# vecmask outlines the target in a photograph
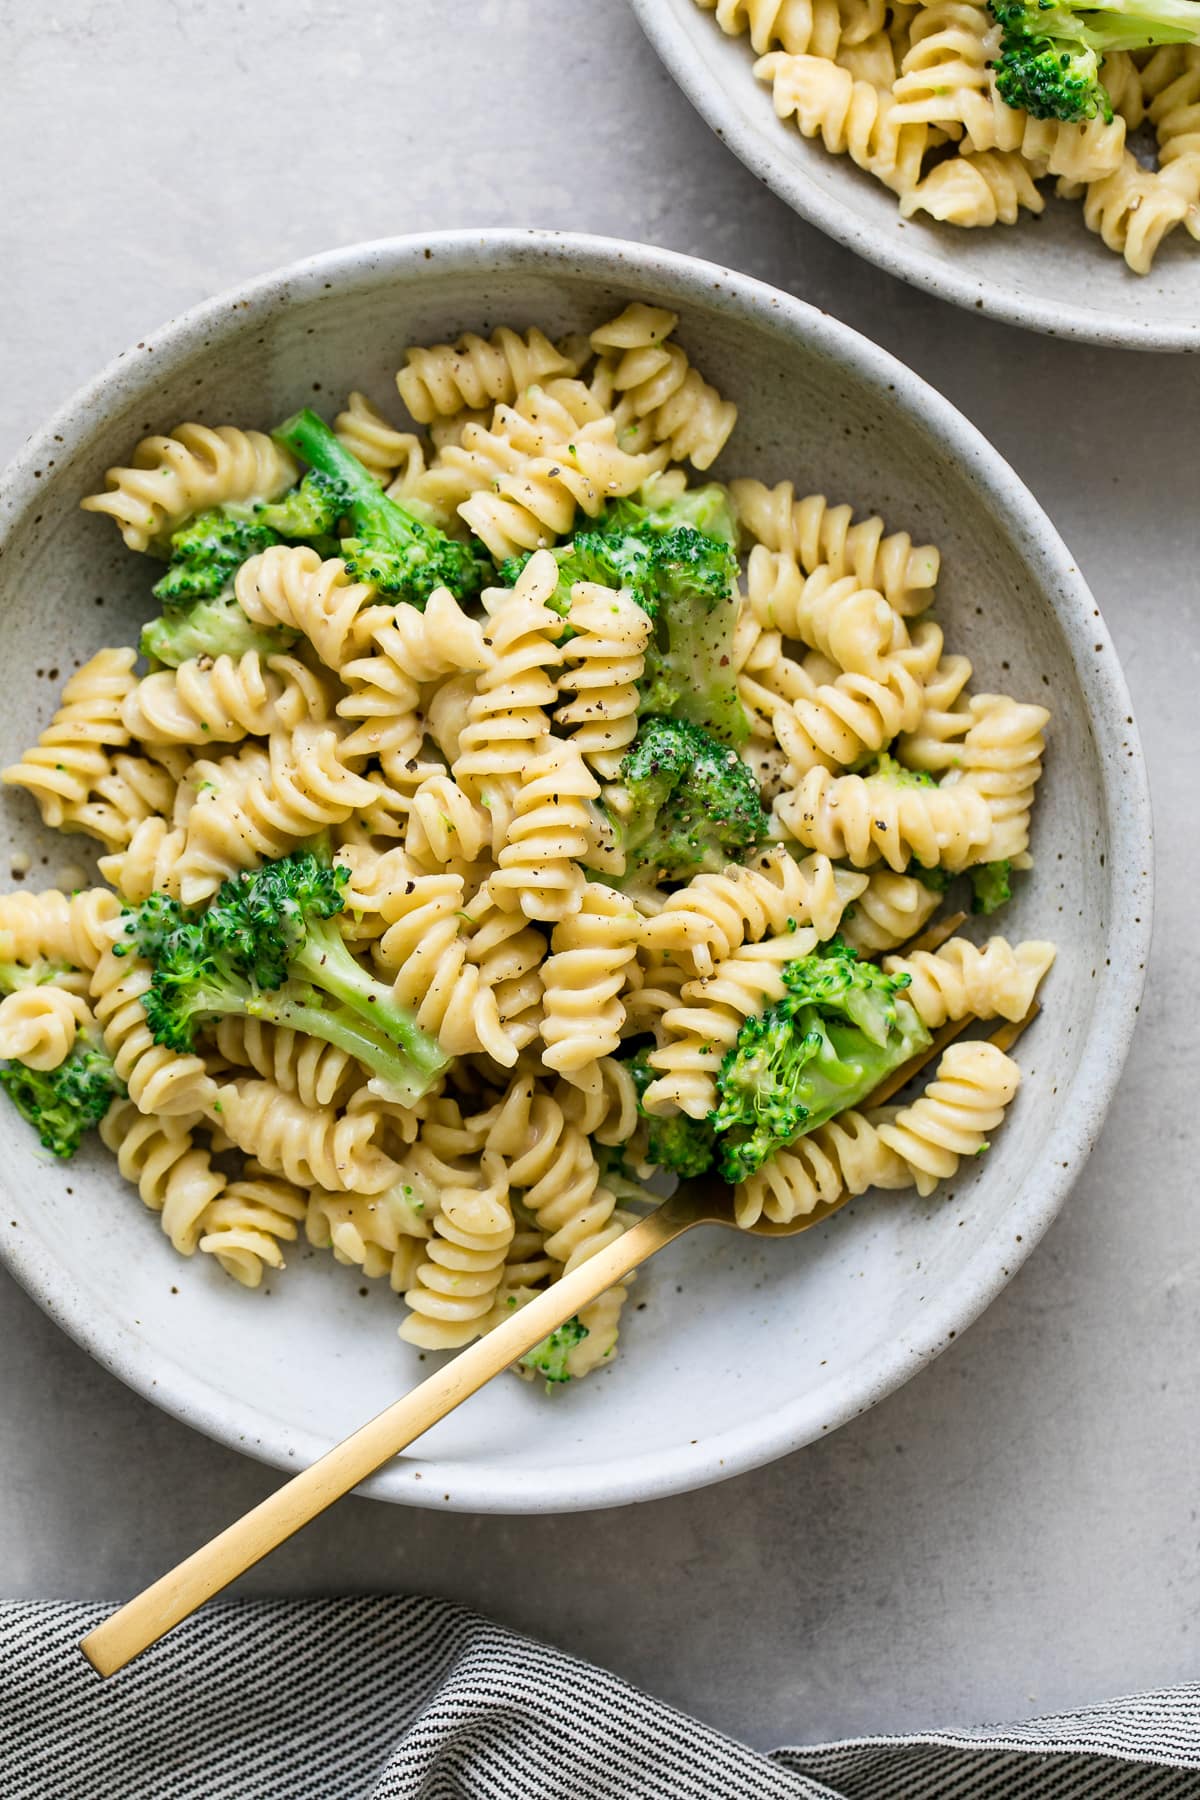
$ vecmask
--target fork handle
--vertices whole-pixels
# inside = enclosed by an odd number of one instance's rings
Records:
[[[116,1672],[407,1446],[576,1313],[696,1222],[661,1205],[422,1382],[114,1613],[80,1642],[82,1653],[102,1677]]]

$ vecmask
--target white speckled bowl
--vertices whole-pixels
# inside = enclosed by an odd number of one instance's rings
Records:
[[[928,1203],[907,1195],[861,1200],[819,1230],[789,1242],[740,1241],[723,1232],[695,1233],[642,1274],[614,1367],[556,1396],[501,1379],[372,1481],[368,1491],[388,1499],[471,1510],[552,1510],[610,1505],[686,1489],[764,1463],[833,1429],[903,1383],[978,1315],[1036,1243],[1061,1204],[1101,1125],[1132,1034],[1150,928],[1150,823],[1142,759],[1119,666],[1090,594],[1045,516],[1000,457],[946,401],[869,342],[798,301],[716,266],[635,244],[524,231],[460,232],[341,249],[230,292],[147,337],[68,404],[9,470],[0,489],[0,575],[10,699],[3,718],[6,760],[46,723],[61,676],[104,643],[134,641],[149,598],[147,564],[125,552],[109,521],[80,513],[77,502],[142,434],[189,417],[267,426],[306,399],[330,408],[355,384],[394,406],[391,376],[404,346],[506,321],[563,330],[596,324],[634,294],[679,310],[683,342],[742,410],[725,468],[851,497],[944,549],[941,615],[953,643],[976,659],[980,683],[998,682],[1055,707],[1052,747],[1035,825],[1036,871],[1023,886],[1008,929],[1060,940],[1043,1015],[1020,1045],[1026,1081],[993,1153]],[[322,1254],[295,1249],[286,1273],[248,1294],[205,1258],[183,1263],[101,1150],[56,1166],[7,1107],[0,1114],[0,1255],[44,1308],[121,1379],[202,1431],[287,1469],[310,1460],[420,1377],[418,1356],[395,1338],[396,1298]],[[37,839],[26,799],[4,790],[8,847],[41,847],[51,876],[83,840]]]
[[[801,136],[793,121],[781,122],[774,111],[770,87],[753,77],[754,56],[747,37],[729,38],[694,0],[629,0],[638,20],[671,74],[712,129],[763,183],[811,223],[888,272],[953,303],[1051,335],[1135,349],[1184,352],[1200,350],[1200,251],[1181,228],[1163,243],[1150,276],[1137,277],[1084,226],[1080,204],[1050,197],[1044,215],[1022,218],[1018,226],[965,231],[921,217],[902,221],[894,196],[850,161]]]

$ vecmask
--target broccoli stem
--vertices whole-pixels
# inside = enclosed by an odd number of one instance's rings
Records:
[[[1200,11],[1195,0],[1104,0],[1103,6],[1078,8],[1080,23],[1089,34],[1095,34],[1098,47],[1110,50],[1143,48],[1157,42],[1195,42],[1200,39]]]
[[[337,479],[344,489],[347,511],[357,527],[374,520],[389,519],[392,510],[403,518],[401,510],[388,500],[379,483],[343,445],[323,419],[309,408],[303,408],[282,423],[272,434],[276,441],[296,454],[305,464]]]
[[[423,1081],[416,1094],[424,1093],[450,1060],[435,1039],[420,1027],[411,1013],[396,1002],[389,988],[374,979],[355,961],[335,927],[314,919],[309,921],[307,939],[292,961],[292,970],[304,973],[315,987],[339,1000],[356,1015],[365,1038],[378,1045],[389,1043],[398,1047],[409,1065],[402,1082],[410,1082],[414,1067]],[[299,1028],[313,1031],[315,1035],[328,1035],[307,1024]],[[361,1056],[371,1066],[378,1056]],[[392,1077],[381,1072],[383,1079],[391,1085]]]

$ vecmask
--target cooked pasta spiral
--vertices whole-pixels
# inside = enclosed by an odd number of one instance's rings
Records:
[[[731,491],[743,529],[769,550],[789,552],[807,575],[826,565],[833,580],[852,573],[862,589],[878,589],[898,613],[907,618],[929,607],[940,570],[940,554],[932,544],[915,546],[907,532],[885,535],[884,521],[878,515],[854,523],[851,505],[831,505],[822,494],[796,500],[792,483],[784,481],[771,490],[758,480],[742,479],[731,482]]]
[[[821,57],[771,52],[753,66],[756,77],[771,83],[776,114],[782,119],[793,117],[804,137],[820,137],[829,151],[848,154],[855,163],[900,195],[912,188],[918,178],[929,127],[893,118],[895,107],[891,94],[866,81],[856,81],[848,71]]]
[[[958,765],[961,759],[961,741],[970,728],[972,717],[963,697],[965,688],[971,677],[973,667],[964,655],[943,656],[925,681],[920,714],[915,727],[901,735],[897,747],[898,758],[911,769],[940,774]]]
[[[83,509],[112,516],[130,550],[145,551],[163,547],[173,532],[202,510],[222,504],[276,500],[298,479],[298,467],[290,455],[265,434],[226,426],[212,428],[192,423],[178,425],[169,436],[148,436],[137,445],[129,467],[112,467],[105,472],[106,491],[83,499]]]
[[[612,375],[615,392],[620,398],[615,415],[619,433],[631,422],[640,427],[638,449],[648,444],[666,444],[674,461],[688,460],[698,469],[708,469],[719,455],[736,423],[737,407],[726,400],[699,375],[680,346],[666,341],[677,324],[677,315],[636,302],[590,335],[592,348],[602,353],[620,353]]]
[[[195,1142],[194,1131],[201,1122],[199,1116],[158,1118],[144,1116],[131,1102],[117,1101],[110,1108],[100,1126],[101,1139],[116,1155],[121,1175],[137,1187],[145,1206],[161,1214],[162,1227],[176,1252],[190,1256],[196,1250],[208,1208],[226,1187],[226,1177],[213,1167],[210,1153]]]
[[[424,1246],[431,1228],[421,1209],[404,1194],[404,1183],[376,1195],[334,1193],[318,1189],[309,1196],[305,1218],[306,1237],[314,1247],[331,1249],[336,1261],[360,1268],[367,1278],[388,1277],[392,1290],[401,1295],[412,1284],[424,1256]]]
[[[448,1055],[465,1055],[485,1052],[504,1067],[515,1063],[519,1048],[501,1020],[496,994],[470,955],[470,924],[466,915],[462,875],[444,872],[418,876],[384,905],[387,930],[373,948],[374,959],[393,984],[396,1000],[412,1009],[420,1027],[435,1036]]]
[[[411,860],[425,870],[474,864],[491,845],[493,837],[492,818],[488,811],[466,793],[447,772],[426,777],[414,791],[407,818],[405,849]]]
[[[17,763],[5,768],[0,777],[7,785],[25,788],[35,798],[45,824],[54,828],[76,829],[93,790],[112,772],[109,750],[127,745],[131,734],[122,720],[122,704],[137,685],[133,672],[137,652],[129,648],[100,650],[68,680],[52,722]]]
[[[747,563],[747,602],[762,628],[799,639],[828,658],[841,670],[875,677],[883,672],[884,660],[908,640],[904,624],[880,591],[860,588],[856,576],[834,577],[825,565],[806,578],[790,553],[773,551],[756,544]]]
[[[1023,860],[1028,848],[1030,819],[1036,784],[1042,774],[1043,730],[1050,716],[1044,707],[1017,702],[1009,696],[986,694],[973,697],[969,703],[972,724],[965,737],[958,770],[951,773],[942,792],[958,792],[948,784],[957,783],[978,793],[985,801],[991,817],[991,831],[979,861]]]
[[[411,1312],[399,1328],[401,1338],[430,1349],[456,1349],[479,1335],[493,1306],[496,1292],[502,1279],[506,1253],[514,1235],[514,1221],[508,1197],[509,1176],[498,1153],[482,1151],[480,1184],[447,1186],[413,1285],[404,1296]]]
[[[213,1255],[226,1273],[248,1289],[261,1285],[264,1267],[280,1271],[285,1265],[282,1244],[296,1241],[299,1222],[303,1221],[308,1207],[305,1195],[294,1185],[261,1171],[252,1174],[249,1169],[243,1177],[229,1182],[205,1210],[200,1220],[201,1233],[197,1246],[202,1254]]]
[[[663,1021],[664,1041],[650,1053],[649,1063],[660,1074],[647,1086],[642,1103],[649,1113],[668,1113],[677,1109],[696,1119],[703,1119],[716,1104],[716,1079],[723,1056],[734,1045],[744,1021],[781,998],[786,991],[780,970],[788,963],[809,954],[819,941],[814,929],[804,928],[745,944],[717,964],[712,975],[684,982],[680,1006],[664,1013]]]
[[[586,802],[599,797],[600,787],[573,741],[549,738],[526,768],[505,843],[497,858],[498,867],[488,886],[495,901],[511,909],[519,906],[527,918],[555,922],[578,909],[585,884],[583,864],[591,860],[589,853],[592,838]]]
[[[523,400],[524,410],[499,405],[490,428],[469,424],[464,428],[461,445],[449,445],[440,453],[427,485],[436,493],[433,478],[446,473],[463,496],[456,511],[498,560],[542,546],[571,531],[577,510],[594,519],[606,500],[632,493],[666,463],[666,447],[643,453],[628,452],[619,445],[615,420],[607,415],[580,426],[568,413],[556,419],[552,400],[535,387]]]
[[[525,1123],[507,1167],[511,1188],[523,1191],[524,1204],[545,1236],[545,1253],[557,1262],[565,1264],[581,1251],[593,1252],[620,1232],[611,1229],[616,1197],[601,1182],[599,1168],[586,1135],[565,1119],[561,1107],[547,1094],[533,1091],[532,1079],[522,1082],[527,1108]]]
[[[820,684],[810,695],[800,695],[789,705],[776,706],[770,717],[775,736],[792,769],[799,774],[817,765],[832,769],[853,765],[882,749],[901,732],[914,729],[922,719],[926,693],[925,680],[938,660],[942,644],[941,630],[927,620],[918,627],[919,641],[886,657],[875,674],[857,673],[840,674],[833,682]]]
[[[328,728],[302,727],[289,735],[278,733],[269,740],[269,767],[243,784],[235,783],[211,796],[210,805],[197,804],[188,816],[185,847],[180,860],[180,895],[187,906],[210,896],[226,878],[262,859],[286,855],[296,844],[372,802],[375,790],[340,760],[337,733]]]
[[[904,1160],[884,1142],[878,1125],[892,1114],[884,1108],[872,1118],[850,1109],[776,1153],[757,1172],[736,1186],[734,1203],[738,1225],[748,1230],[762,1218],[782,1225],[847,1196],[859,1195],[871,1188],[899,1190],[913,1185],[913,1176]]]
[[[866,883],[842,925],[842,936],[860,954],[872,957],[906,942],[918,934],[941,903],[942,894],[916,877],[876,868],[866,877]]]
[[[615,777],[637,730],[638,688],[653,624],[648,613],[626,592],[580,582],[572,590],[568,621],[576,635],[562,647],[566,665],[558,683],[560,693],[572,696],[554,715],[558,727],[572,726],[571,739],[595,771],[607,780]]]
[[[502,326],[488,340],[467,332],[457,343],[407,349],[404,368],[397,373],[396,382],[400,396],[415,421],[425,424],[467,408],[476,410],[513,401],[524,389],[557,376],[575,374],[576,362],[554,346],[536,326],[523,335]]]
[[[199,1055],[177,1053],[154,1041],[140,1000],[152,983],[149,963],[133,953],[118,954],[118,946],[104,949],[91,976],[91,994],[95,1015],[116,1072],[136,1107],[143,1113],[173,1116],[203,1112],[215,1097],[218,1089]]]
[[[1084,192],[1084,220],[1089,231],[1099,234],[1107,247],[1122,256],[1132,272],[1148,275],[1162,240],[1189,215],[1189,202],[1161,173],[1143,169],[1131,152],[1126,150],[1116,171],[1086,185]]]
[[[221,1085],[205,1109],[238,1148],[258,1159],[267,1169],[300,1186],[373,1193],[382,1191],[398,1178],[398,1165],[379,1148],[376,1140],[382,1123],[377,1112],[367,1109],[339,1114],[328,1108],[306,1106],[299,1096],[290,1094],[270,1080],[239,1079]]]
[[[1182,197],[1189,207],[1184,222],[1191,236],[1200,239],[1200,46],[1178,46],[1183,63],[1175,79],[1158,89],[1149,103],[1148,112],[1157,134],[1159,171],[1163,182]],[[1107,82],[1109,58],[1105,60],[1105,78]]]
[[[541,1032],[544,1063],[571,1081],[619,1046],[626,1011],[619,996],[636,955],[643,924],[630,899],[597,881],[587,883],[578,912],[555,925],[551,943],[551,954],[543,966],[545,993]]]
[[[235,593],[243,612],[254,623],[266,626],[281,626],[304,634],[325,666],[338,673],[357,650],[364,631],[370,628],[363,609],[373,607],[376,592],[372,586],[351,580],[340,557],[323,561],[314,549],[305,545],[274,545],[240,565],[235,578]],[[372,609],[369,618],[385,619],[390,609],[379,607],[377,616]]]
[[[551,673],[561,661],[557,643],[563,622],[545,603],[557,585],[558,567],[551,553],[533,555],[513,589],[486,589],[483,599],[491,618],[487,634],[495,660],[479,677],[453,764],[454,779],[466,792],[488,804],[493,790],[507,778],[520,776],[549,730],[549,713],[557,697],[557,684]]]
[[[988,1148],[986,1134],[999,1125],[1019,1085],[1020,1073],[1016,1064],[997,1047],[985,1041],[955,1042],[944,1051],[935,1077],[919,1098],[878,1128],[881,1141],[904,1161],[920,1194],[930,1194],[938,1181],[953,1177],[963,1157],[976,1156]]]
[[[227,655],[185,661],[178,669],[157,671],[141,678],[122,704],[122,718],[126,731],[149,745],[191,744],[196,745],[238,741],[246,735],[261,736],[294,730],[303,724],[325,721],[333,711],[333,692],[328,681],[293,656],[281,654],[262,658],[252,650],[236,660]]]
[[[408,478],[419,478],[426,465],[421,439],[414,434],[397,430],[374,406],[367,396],[358,391],[351,391],[345,408],[334,420],[335,432],[341,442],[376,479],[386,485],[399,475],[402,487]]]
[[[927,175],[901,198],[900,215],[907,218],[922,210],[939,221],[966,228],[1016,224],[1021,207],[1033,214],[1042,213],[1045,203],[1023,158],[1016,152],[987,151],[975,153],[960,153],[934,166]]]
[[[212,1029],[217,1052],[226,1062],[251,1069],[289,1093],[295,1094],[305,1107],[315,1108],[344,1103],[350,1091],[365,1080],[362,1070],[347,1052],[324,1040],[255,1018],[226,1015],[217,1020]]]
[[[993,840],[994,829],[988,803],[973,786],[908,786],[880,777],[837,775],[817,766],[774,802],[774,814],[780,825],[806,847],[865,869],[881,859],[901,874],[914,859],[926,868],[941,867],[954,871],[1004,852],[984,853]]]
[[[737,36],[748,30],[752,49],[760,56],[777,43],[789,54],[811,54],[830,58],[837,52],[842,33],[841,9],[835,0],[696,0],[705,10],[714,10],[719,27],[728,35]]]
[[[835,868],[826,855],[811,855],[798,862],[783,845],[775,845],[761,853],[755,867],[731,867],[721,874],[702,873],[673,895],[661,911],[641,926],[641,943],[647,951],[671,953],[692,975],[706,976],[745,942],[757,942],[768,935],[779,936],[803,926],[814,928],[818,941],[826,941],[839,931],[846,910],[869,884],[866,875]]]
[[[102,888],[91,888],[67,896],[56,889],[0,895],[0,961],[14,961],[28,966],[45,961],[67,964],[79,970],[92,971],[112,940],[112,924],[121,910],[117,896]]]
[[[1003,937],[993,937],[982,947],[956,936],[935,951],[884,957],[883,966],[888,973],[909,975],[910,981],[908,996],[922,1022],[932,1030],[947,1021],[973,1016],[982,1020],[999,1016],[1016,1022],[1027,1013],[1042,979],[1054,960],[1055,947],[1047,942],[1027,941],[1012,947]]]
[[[51,1070],[60,1066],[73,1049],[78,1032],[94,1023],[87,1002],[79,995],[54,985],[39,984],[18,989],[0,999],[0,1058],[15,1059],[36,1070]]]

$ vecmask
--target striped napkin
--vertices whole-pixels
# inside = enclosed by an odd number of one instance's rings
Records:
[[[964,1800],[1195,1800],[1200,1794],[1200,1684],[1140,1696],[1015,1726],[870,1739],[759,1754],[599,1669],[440,1599],[367,1596],[329,1600],[228,1602],[211,1605],[120,1676],[101,1684],[74,1646],[112,1608],[61,1601],[0,1604],[0,1794],[8,1800]]]

